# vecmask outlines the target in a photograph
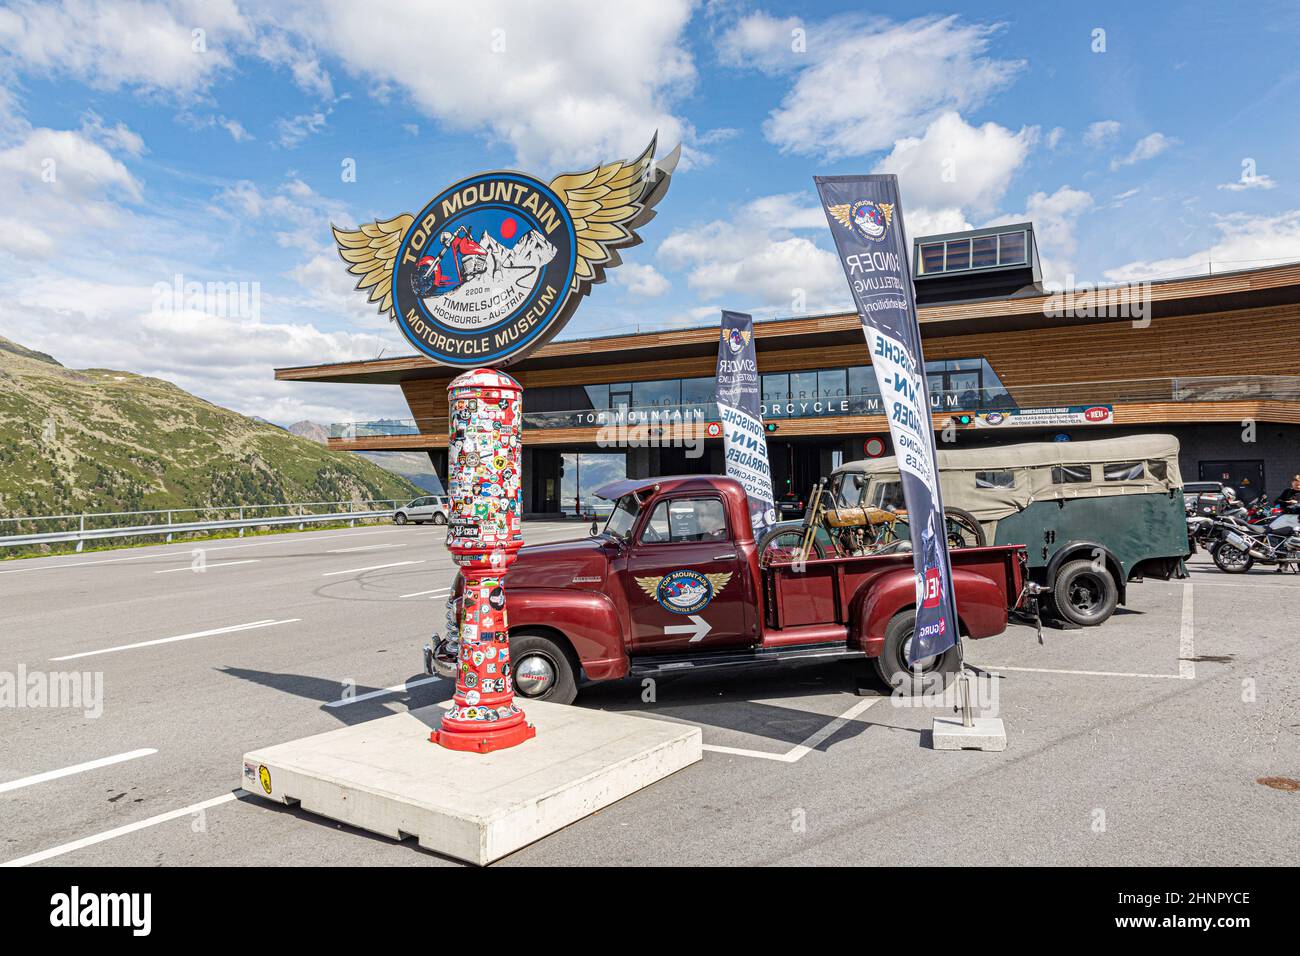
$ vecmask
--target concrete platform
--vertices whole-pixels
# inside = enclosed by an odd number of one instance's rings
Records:
[[[963,750],[1004,751],[1006,747],[1006,732],[1001,718],[974,717],[972,727],[963,726],[960,716],[934,718],[932,726],[932,747],[936,750]]]
[[[300,804],[304,810],[395,839],[415,836],[423,848],[480,865],[499,859],[702,759],[701,729],[647,718],[537,702],[521,702],[538,735],[522,745],[484,755],[451,751],[428,741],[430,730],[438,725],[443,710],[436,705],[249,752],[244,757],[241,785],[248,792],[279,803]]]

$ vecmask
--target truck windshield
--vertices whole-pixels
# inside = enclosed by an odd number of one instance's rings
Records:
[[[619,498],[604,527],[604,533],[619,540],[627,540],[632,531],[641,508],[641,503],[633,492]]]

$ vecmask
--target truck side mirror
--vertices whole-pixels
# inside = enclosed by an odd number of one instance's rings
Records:
[[[594,515],[592,521],[590,528],[590,536],[594,537],[599,534],[598,522]]]

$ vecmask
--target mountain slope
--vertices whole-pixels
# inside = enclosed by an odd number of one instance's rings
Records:
[[[350,501],[414,497],[421,491],[408,481],[354,455],[330,451],[309,440],[204,401],[163,380],[105,369],[69,370],[50,357],[0,338],[0,516],[32,515],[234,504],[267,504],[298,501]]]

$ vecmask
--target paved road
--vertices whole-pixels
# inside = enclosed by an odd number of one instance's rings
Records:
[[[1008,724],[1009,748],[1002,754],[936,753],[926,746],[932,709],[897,706],[859,663],[810,666],[770,673],[660,679],[649,702],[639,681],[587,687],[578,703],[702,726],[705,760],[501,862],[505,864],[860,863],[1295,864],[1299,794],[1259,785],[1258,777],[1300,777],[1300,576],[1263,573],[1227,577],[1197,558],[1189,582],[1149,582],[1131,589],[1132,604],[1099,630],[1045,631],[1042,644],[1023,626],[969,647],[968,659],[988,670],[978,689]],[[378,526],[212,543],[196,572],[191,544],[0,564],[0,675],[86,674],[89,689],[102,679],[102,714],[93,707],[0,707],[0,860],[35,864],[456,865],[435,855],[260,801],[232,797],[244,751],[447,699],[451,685],[419,674],[418,648],[436,626],[454,569],[433,528]],[[526,537],[537,542],[581,535],[578,525],[530,525]]]

